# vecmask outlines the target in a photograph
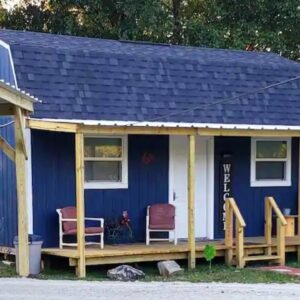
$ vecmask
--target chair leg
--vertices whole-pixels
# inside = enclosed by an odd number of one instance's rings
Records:
[[[174,232],[174,245],[177,245],[177,239],[176,230],[172,231]]]
[[[149,245],[150,243],[150,233],[148,229],[146,227],[146,245]]]
[[[100,244],[101,242],[100,246],[102,250],[104,247],[104,235],[105,234],[101,233],[100,238],[101,241]]]

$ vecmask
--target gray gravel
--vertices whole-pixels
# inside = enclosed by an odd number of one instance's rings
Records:
[[[45,300],[64,299],[76,300],[95,299],[100,300],[104,299],[137,300],[153,300],[157,299],[162,300],[166,299],[171,300],[177,299],[192,300],[196,299],[213,300],[259,299],[270,300],[276,299],[280,300],[289,299],[300,299],[300,285],[292,284],[229,284],[215,283],[205,284],[201,283],[163,282],[152,282],[148,283],[140,282],[129,283],[115,282],[98,282],[55,280],[46,280],[48,281],[29,279],[0,279],[0,299],[3,300]]]

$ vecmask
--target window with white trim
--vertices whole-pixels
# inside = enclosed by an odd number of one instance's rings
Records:
[[[127,137],[123,136],[85,136],[84,141],[84,155],[85,177],[85,189],[99,189],[122,188],[128,188],[128,180],[127,141]]]
[[[251,186],[291,186],[291,138],[252,138],[251,143]]]

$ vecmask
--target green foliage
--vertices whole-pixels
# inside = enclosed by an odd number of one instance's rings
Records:
[[[212,260],[214,259],[216,255],[216,249],[214,245],[211,245],[207,244],[204,249],[204,257],[209,263],[209,268],[211,272],[211,268]]]
[[[0,7],[0,27],[23,30],[27,30],[105,38],[139,40],[167,43],[220,48],[250,49],[276,52],[294,60],[300,59],[300,28],[299,24],[300,14],[299,0],[210,0],[74,0],[22,0],[19,5],[10,10],[6,10]]]

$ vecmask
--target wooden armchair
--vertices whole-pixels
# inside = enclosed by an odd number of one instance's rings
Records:
[[[174,205],[168,204],[155,204],[147,207],[146,226],[146,245],[150,245],[150,241],[171,241],[170,236],[167,238],[151,238],[151,232],[164,232],[173,233],[173,241],[175,245],[177,245],[176,228],[175,224],[176,216],[176,210]]]
[[[76,211],[76,207],[67,207],[56,210],[59,216],[59,247],[63,249],[63,246],[77,246],[77,243],[67,243],[63,241],[63,236],[77,235],[77,226]],[[99,223],[99,226],[91,227],[85,227],[85,237],[90,236],[99,236],[101,242],[86,242],[86,245],[91,244],[99,244],[102,250],[104,246],[104,218],[85,218],[85,221],[94,221]]]

